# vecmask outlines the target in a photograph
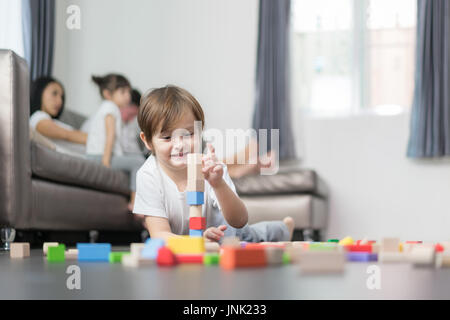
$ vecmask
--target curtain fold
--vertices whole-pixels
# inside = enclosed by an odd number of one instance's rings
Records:
[[[257,130],[262,129],[268,129],[268,139],[267,143],[268,149],[271,149],[270,129],[279,129],[279,156],[280,160],[296,159],[295,145],[292,131],[290,111],[289,86],[289,54],[290,0],[260,0],[259,13],[259,27],[257,57],[256,84],[256,93],[255,106],[253,118],[253,128]]]
[[[54,42],[55,24],[55,0],[28,0],[30,4],[31,22],[31,59],[30,68],[31,80],[34,80],[39,77],[44,76],[51,76],[52,71]]]
[[[449,94],[450,86],[449,72],[450,64],[450,34],[449,29],[450,5],[448,0],[417,0],[417,34],[416,57],[415,85],[413,105],[411,113],[410,134],[407,152],[407,156],[413,158],[425,158],[450,156],[450,98]]]

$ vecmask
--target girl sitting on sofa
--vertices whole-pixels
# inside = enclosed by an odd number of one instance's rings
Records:
[[[64,109],[65,93],[63,86],[59,81],[50,77],[42,77],[35,80],[31,85],[30,100],[30,113],[31,115],[29,123],[31,128],[51,140],[56,145],[56,150],[65,153],[76,155],[81,155],[85,153],[85,146],[87,139],[87,134],[75,129],[69,125],[58,120]]]

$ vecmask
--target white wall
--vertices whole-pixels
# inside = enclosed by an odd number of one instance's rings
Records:
[[[349,234],[355,238],[367,237],[376,240],[389,236],[397,236],[404,240],[442,241],[450,239],[450,160],[412,160],[405,157],[409,131],[409,113],[395,116],[362,115],[344,118],[313,118],[305,119],[302,131],[304,138],[304,165],[316,169],[328,184],[331,192],[330,205],[330,223],[327,237],[341,238]]]
[[[57,4],[54,76],[62,80],[67,92],[67,107],[86,115],[92,114],[98,106],[100,101],[98,90],[90,79],[92,74],[104,74],[110,72],[117,72],[125,74],[131,82],[143,92],[151,88],[172,84],[184,87],[196,97],[204,108],[208,127],[221,129],[230,128],[250,128],[254,97],[254,81],[256,54],[258,6],[257,0],[118,0],[57,0]],[[66,20],[69,16],[66,12],[67,7],[72,4],[79,5],[81,12],[81,30],[69,30],[66,26]]]

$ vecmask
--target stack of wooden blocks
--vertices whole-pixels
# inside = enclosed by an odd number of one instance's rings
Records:
[[[203,237],[203,232],[206,228],[206,217],[202,217],[202,206],[204,203],[204,192],[205,188],[202,170],[202,153],[191,153],[187,155],[188,174],[187,185],[187,202],[190,207],[189,210],[189,235],[192,237]]]

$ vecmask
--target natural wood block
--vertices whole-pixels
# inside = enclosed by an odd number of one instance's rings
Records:
[[[65,252],[65,259],[68,260],[77,260],[78,256],[78,250],[76,249],[70,249]]]
[[[304,251],[303,247],[297,247],[293,246],[285,249],[285,251],[289,257],[291,262],[293,263],[297,263],[300,262],[302,252]]]
[[[187,155],[188,176],[188,183],[191,179],[192,181],[199,180],[204,180],[204,177],[202,171],[202,154],[198,153],[191,153]]]
[[[190,206],[189,207],[189,216],[190,218],[195,217],[202,217],[202,205],[192,205]]]
[[[43,250],[44,256],[46,256],[48,251],[48,247],[52,246],[53,247],[57,246],[60,244],[57,242],[44,242],[43,245]]]
[[[126,267],[137,267],[148,266],[152,266],[156,264],[156,260],[154,259],[145,259],[132,254],[126,254],[122,256],[122,265]]]
[[[397,252],[387,251],[380,251],[378,254],[378,261],[382,263],[398,263],[407,262],[408,260],[408,255],[403,252],[395,251]]]
[[[209,253],[216,253],[220,252],[220,246],[217,242],[213,242],[205,241],[205,251]]]
[[[300,266],[301,273],[340,273],[344,271],[345,265],[345,253],[337,251],[301,251],[301,257],[299,262]]]
[[[14,242],[10,244],[10,257],[13,258],[22,258],[29,257],[30,255],[30,244],[28,243],[14,243]]]
[[[204,192],[205,190],[205,183],[203,179],[199,180],[193,179],[188,179],[187,183],[187,187],[186,191],[193,191]]]
[[[131,243],[130,246],[130,254],[139,257],[141,257],[141,253],[146,244],[142,243]]]
[[[240,243],[240,239],[237,237],[224,237],[224,239],[222,241],[222,247],[226,246],[231,247],[241,247]]]
[[[280,247],[267,246],[263,249],[265,249],[266,256],[266,260],[268,265],[280,265],[283,263],[283,259],[284,249]]]
[[[430,266],[434,265],[435,261],[435,251],[434,247],[430,246],[426,246],[418,245],[414,247],[413,247],[409,253],[408,256],[408,261],[413,263],[416,266]]]
[[[380,251],[391,252],[399,252],[400,245],[400,241],[399,238],[383,238],[381,242],[380,249]]]

